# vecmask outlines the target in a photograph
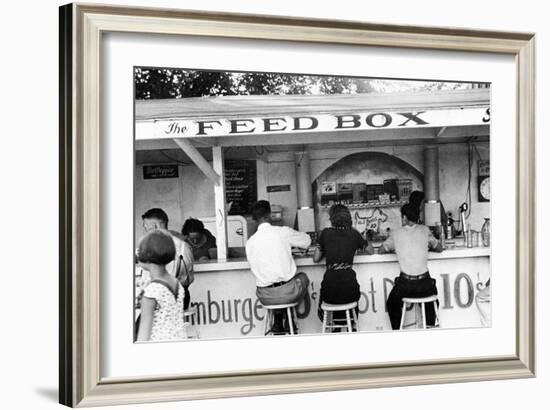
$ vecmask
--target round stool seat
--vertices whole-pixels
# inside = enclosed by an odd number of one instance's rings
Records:
[[[415,298],[407,297],[402,298],[403,305],[402,309],[401,320],[399,330],[403,329],[405,326],[405,316],[407,307],[407,303],[408,304],[413,306],[416,305],[416,320],[413,324],[419,326],[418,323],[421,322],[423,330],[428,328],[426,318],[426,311],[425,307],[426,303],[433,303],[434,310],[435,314],[435,327],[439,327],[438,297],[438,295],[436,294],[431,296]]]
[[[329,304],[324,302],[320,305],[322,309],[328,311],[343,311],[356,308],[358,306],[357,302],[354,302],[346,304],[337,304],[339,305],[333,304]]]
[[[353,302],[345,304],[332,304],[321,302],[321,308],[323,312],[322,334],[329,330],[334,330],[336,329],[340,331],[345,330],[348,332],[353,332],[353,327],[352,322],[354,322],[356,331],[359,331],[356,308],[358,307],[358,302]],[[346,324],[339,324],[335,323],[335,319],[333,317],[333,312],[345,312],[346,317],[345,320]]]
[[[298,304],[298,302],[294,302],[294,303],[285,304],[273,305],[263,305],[264,308],[267,309],[271,310],[280,309],[292,308],[297,306]]]
[[[406,297],[402,299],[404,303],[423,303],[434,302],[439,299],[437,295],[432,295],[432,296],[420,298],[412,298]]]

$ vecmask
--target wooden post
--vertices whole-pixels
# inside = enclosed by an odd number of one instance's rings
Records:
[[[428,226],[435,226],[437,222],[441,221],[440,208],[439,170],[438,145],[429,145],[424,148],[424,191],[425,195],[424,216],[424,223]]]
[[[174,142],[182,149],[197,166],[217,187],[220,183],[220,180],[223,180],[222,175],[216,172],[204,158],[200,153],[187,139],[183,138],[178,139],[174,138]]]
[[[227,260],[227,247],[228,243],[227,238],[227,221],[226,210],[225,187],[223,150],[221,146],[215,146],[213,149],[213,169],[216,174],[220,176],[219,183],[214,186],[215,202],[216,230],[217,229],[216,237],[217,243],[217,254],[218,260]]]

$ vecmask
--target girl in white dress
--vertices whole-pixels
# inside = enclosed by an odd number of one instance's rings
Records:
[[[140,266],[150,273],[151,281],[145,289],[141,302],[141,313],[137,341],[156,341],[179,340],[187,338],[183,317],[185,292],[181,283],[167,272],[166,267],[175,257],[175,245],[169,234],[160,230],[154,230],[149,232],[141,238],[137,251],[137,255]]]

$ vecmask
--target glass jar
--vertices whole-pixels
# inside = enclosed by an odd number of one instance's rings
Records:
[[[485,221],[482,227],[481,232],[483,246],[488,247],[490,246],[490,218],[485,218],[484,217]]]

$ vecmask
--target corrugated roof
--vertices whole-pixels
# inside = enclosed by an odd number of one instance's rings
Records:
[[[256,115],[307,114],[355,112],[379,110],[391,111],[407,109],[413,110],[456,107],[488,106],[490,102],[490,89],[485,87],[480,89],[427,92],[349,94],[319,95],[280,95],[199,97],[176,99],[144,100],[136,100],[136,121],[143,121],[166,118],[179,118],[184,119],[216,117],[221,116],[228,118],[246,115],[252,116]]]

